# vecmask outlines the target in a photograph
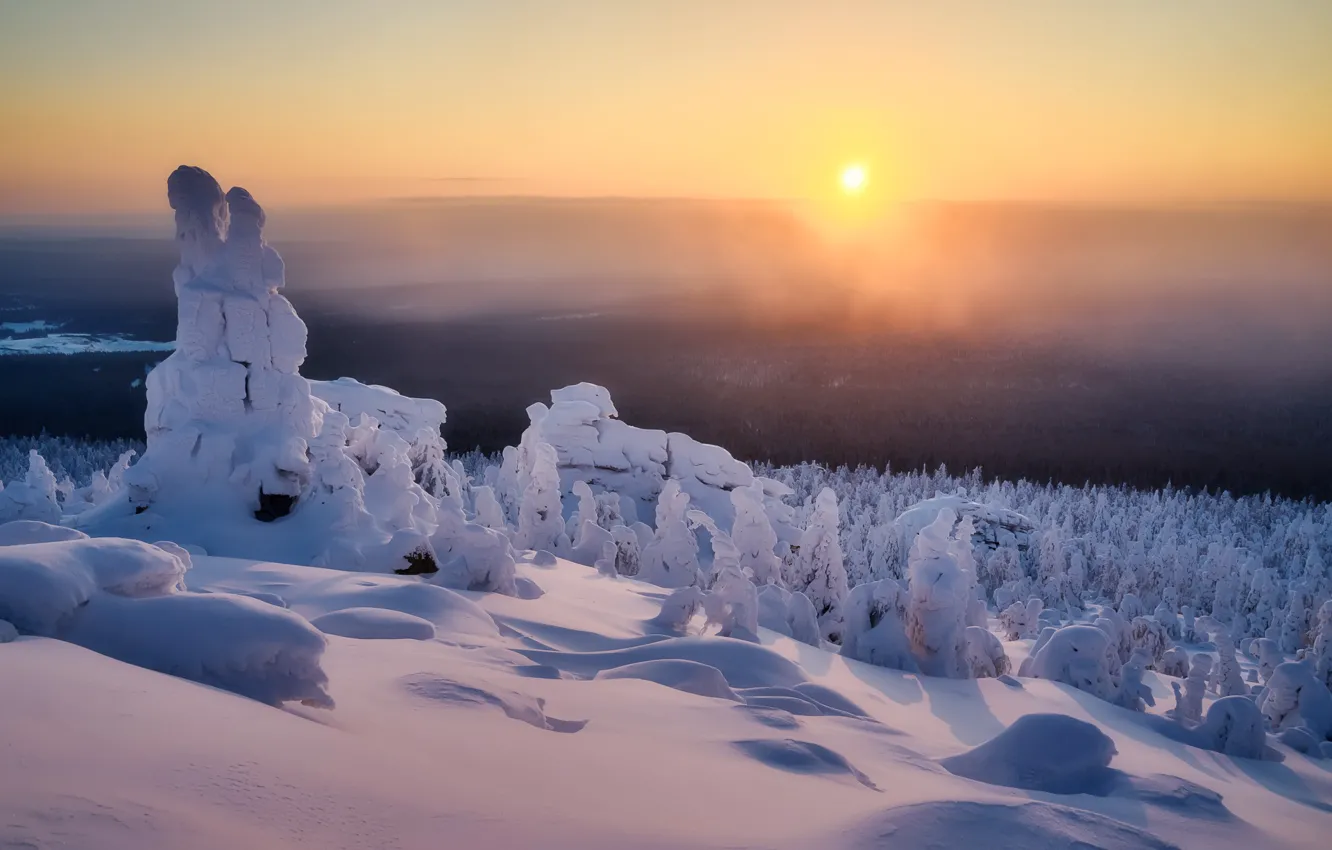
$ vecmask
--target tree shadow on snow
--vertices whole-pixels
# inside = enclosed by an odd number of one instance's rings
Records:
[[[929,699],[931,713],[948,724],[950,730],[958,740],[970,746],[974,746],[989,740],[1006,728],[991,711],[981,691],[977,679],[950,679],[920,676],[918,682]]]

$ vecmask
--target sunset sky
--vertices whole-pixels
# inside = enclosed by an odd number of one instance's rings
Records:
[[[676,196],[784,198],[832,198],[846,164],[861,163],[870,175],[866,193],[882,199],[1039,199],[1082,203],[1332,199],[1332,2],[1321,0],[1174,0],[934,2],[751,0],[595,0],[408,2],[330,0],[218,3],[0,0],[0,215],[160,209],[166,173],[182,162],[201,164],[273,204],[320,204],[376,198],[450,194]]]

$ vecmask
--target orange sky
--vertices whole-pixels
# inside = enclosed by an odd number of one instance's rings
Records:
[[[549,0],[541,1],[197,3],[130,1],[116,3],[0,2],[0,215],[15,216],[162,208],[165,174],[182,162],[199,164],[275,205],[335,203],[371,198],[445,194],[649,195],[802,198],[837,205],[838,171],[851,160],[868,165],[872,181],[862,205],[916,199],[1042,199],[1078,202],[1332,199],[1332,4],[1323,0],[1118,0],[1114,2],[862,2]]]

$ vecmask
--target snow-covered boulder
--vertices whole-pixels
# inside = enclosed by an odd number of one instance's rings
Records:
[[[941,764],[953,774],[989,784],[1055,794],[1102,794],[1115,779],[1115,772],[1108,767],[1117,752],[1112,740],[1094,725],[1063,714],[1030,714],[1023,716],[990,740],[964,753],[941,760]]]
[[[903,511],[893,522],[905,550],[910,547],[918,533],[935,522],[942,510],[952,511],[954,526],[969,518],[972,523],[972,542],[978,546],[983,545],[989,549],[1010,548],[1025,553],[1030,547],[1037,526],[1028,518],[1014,511],[976,502],[959,495],[941,495],[917,503]]]
[[[616,492],[633,516],[625,516],[628,525],[640,515],[650,515],[667,480],[675,480],[696,507],[706,512],[724,527],[729,527],[735,517],[730,492],[756,483],[752,469],[720,447],[695,441],[689,435],[635,427],[620,421],[607,388],[584,382],[551,391],[551,405],[537,404],[529,408],[530,431],[555,448],[562,486],[569,489],[575,481],[585,481],[596,491]],[[513,455],[517,478],[532,464],[519,445]]]
[[[421,429],[432,429],[437,432],[446,420],[445,406],[437,400],[407,397],[388,387],[364,384],[354,379],[345,377],[330,381],[309,381],[311,394],[325,402],[331,409],[339,411],[353,421],[362,415],[372,416],[382,428],[393,430],[406,439],[412,439]]]

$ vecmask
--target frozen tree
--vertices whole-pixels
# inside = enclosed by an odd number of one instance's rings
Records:
[[[719,637],[729,637],[757,642],[759,604],[756,587],[740,570],[737,564],[729,556],[715,573],[712,587],[703,600],[703,609],[709,625],[719,625]]]
[[[593,565],[600,574],[613,578],[618,578],[619,574],[616,568],[617,547],[611,539],[603,542],[601,555],[596,560]]]
[[[1183,648],[1176,646],[1165,651],[1157,667],[1157,672],[1163,675],[1179,678],[1187,677],[1189,666],[1189,655]]]
[[[1261,759],[1266,757],[1268,749],[1262,715],[1255,703],[1250,699],[1242,696],[1227,696],[1215,701],[1208,710],[1205,719],[1196,729],[1198,745],[1214,751],[1242,758]]]
[[[506,530],[506,524],[503,509],[492,487],[484,485],[480,485],[473,488],[475,511],[475,521],[484,527],[501,531]]]
[[[763,627],[816,647],[821,646],[821,638],[816,616],[812,604],[803,594],[790,592],[778,585],[764,585],[759,590],[759,625]]]
[[[615,569],[618,574],[627,577],[637,577],[642,569],[642,550],[639,537],[633,530],[623,525],[618,525],[611,529],[612,540],[615,546]]]
[[[1132,641],[1134,650],[1144,652],[1147,659],[1146,666],[1154,669],[1158,664],[1166,650],[1171,646],[1169,637],[1161,623],[1152,617],[1139,616],[1132,621],[1131,626]]]
[[[1155,610],[1153,617],[1164,629],[1169,639],[1178,640],[1182,638],[1180,619],[1172,606],[1163,601]]]
[[[1176,703],[1173,715],[1176,720],[1186,725],[1201,723],[1202,717],[1202,708],[1209,678],[1211,674],[1212,660],[1209,655],[1198,653],[1192,657],[1189,671],[1182,690],[1178,683],[1172,683]]]
[[[652,621],[658,626],[676,632],[683,632],[690,621],[702,607],[705,595],[701,589],[695,586],[690,586],[676,589],[663,600],[660,612]]]
[[[459,510],[440,510],[438,528],[430,540],[440,571],[431,579],[434,583],[458,589],[497,593],[513,596],[518,595],[518,580],[516,574],[516,561],[509,537],[500,531],[466,521]]]
[[[1033,597],[1027,603],[1015,602],[999,613],[998,619],[1006,640],[1011,641],[1034,637],[1040,627],[1040,614],[1044,604],[1039,598]]]
[[[635,516],[627,517],[624,513],[622,500],[619,493],[606,491],[596,495],[597,511],[597,524],[604,528],[613,528],[618,525],[631,525],[637,521]],[[627,504],[632,505],[632,499]]]
[[[1313,665],[1307,660],[1284,662],[1277,667],[1268,681],[1259,707],[1270,728],[1275,731],[1301,726],[1306,727],[1318,742],[1332,737],[1332,695],[1323,683],[1316,679]]]
[[[951,537],[956,515],[949,509],[943,509],[932,523],[917,534],[908,558],[908,581],[907,634],[918,665],[924,674],[952,678],[961,678],[967,675],[965,644],[966,615],[974,581],[969,522],[964,521],[965,531],[961,539]]]
[[[27,473],[22,480],[11,482],[8,486],[0,487],[0,523],[16,520],[34,520],[51,523],[58,523],[62,512],[58,500],[56,479],[41,455],[34,449],[29,452]]]
[[[1196,620],[1194,610],[1191,606],[1186,605],[1181,607],[1180,625],[1181,635],[1181,639],[1186,642],[1196,642],[1195,627]]]
[[[736,488],[731,493],[731,500],[735,513],[730,536],[738,550],[740,567],[747,572],[758,585],[782,583],[781,562],[775,553],[778,540],[763,505],[761,488]]]
[[[790,588],[805,594],[814,605],[824,638],[836,641],[841,632],[842,602],[849,590],[839,537],[839,515],[837,498],[832,488],[824,488],[818,495],[808,524],[801,537]]]
[[[975,626],[968,626],[964,633],[965,648],[964,653],[968,670],[968,678],[986,678],[1002,676],[1010,672],[1011,664],[1001,643],[995,635],[986,628]]]
[[[1306,614],[1303,600],[1299,593],[1292,593],[1290,603],[1282,622],[1280,645],[1282,651],[1293,654],[1303,648],[1304,629]]]
[[[515,544],[519,549],[544,550],[557,554],[564,554],[570,546],[564,528],[560,496],[560,484],[554,448],[546,443],[537,443],[533,449],[533,464],[521,502]]]
[[[1276,641],[1265,638],[1254,639],[1252,652],[1258,657],[1258,666],[1257,670],[1260,681],[1266,683],[1278,665],[1282,663],[1284,659],[1279,645]]]
[[[518,483],[519,471],[518,464],[519,460],[518,449],[507,445],[502,452],[502,461],[499,467],[494,486],[496,495],[505,515],[506,525],[515,526],[518,520],[519,507],[522,496]]]
[[[1142,679],[1150,660],[1149,656],[1142,649],[1134,651],[1128,662],[1124,664],[1121,670],[1118,694],[1115,700],[1116,704],[1134,711],[1144,711],[1144,705],[1155,706],[1155,700],[1151,690],[1143,684]]]
[[[1134,647],[1131,624],[1117,611],[1107,606],[1103,608],[1095,624],[1103,629],[1110,637],[1112,646],[1121,664],[1126,662],[1130,657]]]
[[[1241,669],[1235,654],[1235,645],[1226,628],[1220,628],[1213,636],[1217,647],[1218,661],[1212,674],[1211,687],[1219,696],[1246,695],[1250,692],[1243,679]]]
[[[664,587],[685,587],[697,584],[699,580],[698,543],[686,520],[690,499],[681,489],[677,481],[669,479],[660,493],[656,510],[656,528],[653,541],[643,549],[641,568],[639,579]]]
[[[882,579],[859,585],[850,592],[845,602],[845,620],[841,651],[843,656],[879,666],[919,673],[919,668],[906,633],[908,594],[894,579]]]
[[[571,491],[577,500],[577,506],[573,515],[568,522],[566,530],[574,547],[579,547],[581,543],[582,526],[589,521],[594,525],[599,525],[599,521],[597,501],[586,481],[579,480],[572,483]]]
[[[1031,678],[1046,679],[1067,684],[1108,701],[1113,700],[1118,692],[1118,685],[1111,672],[1110,656],[1113,652],[1108,635],[1095,626],[1071,625],[1057,630],[1032,658],[1028,671]]]
[[[1126,620],[1131,621],[1145,614],[1145,608],[1143,604],[1136,594],[1130,593],[1126,593],[1122,598],[1117,610]]]
[[[1316,636],[1313,645],[1312,656],[1315,666],[1315,675],[1319,681],[1332,691],[1332,599],[1323,603],[1318,612]]]
[[[1278,608],[1277,603],[1279,588],[1271,570],[1261,567],[1255,573],[1252,579],[1243,612],[1247,621],[1247,632],[1249,636],[1260,637],[1265,636],[1267,629],[1273,625]]]

